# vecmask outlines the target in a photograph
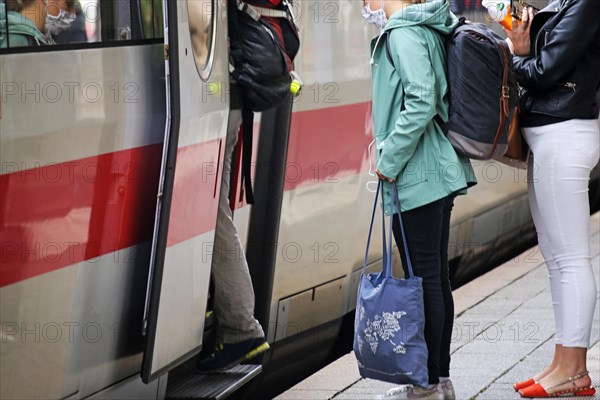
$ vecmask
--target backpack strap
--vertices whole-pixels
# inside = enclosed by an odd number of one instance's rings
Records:
[[[243,139],[242,148],[242,176],[247,204],[254,204],[254,201],[251,178],[251,163],[253,144],[253,135],[254,113],[247,107],[242,108],[242,141]]]
[[[241,0],[237,0],[237,6],[238,10],[244,12],[256,21],[259,21],[261,17],[282,18],[288,18],[288,10],[281,10],[273,9],[251,5]]]
[[[510,109],[509,101],[510,97],[510,87],[508,86],[509,70],[512,66],[509,60],[508,54],[510,54],[508,47],[504,42],[498,42],[502,53],[501,59],[503,66],[503,77],[502,82],[500,104],[501,104],[500,117],[500,121],[496,135],[494,139],[491,154],[494,154],[498,145],[501,136],[503,132],[504,126],[509,117]]]

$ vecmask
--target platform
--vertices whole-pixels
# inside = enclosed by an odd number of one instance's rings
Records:
[[[534,247],[512,260],[454,291],[455,307],[455,326],[452,345],[451,375],[458,400],[500,400],[521,398],[513,391],[512,384],[516,381],[528,378],[542,369],[550,362],[554,345],[554,322],[547,271],[538,247]],[[379,381],[361,378],[358,372],[357,363],[353,353],[349,353],[278,396],[276,400],[322,400],[329,399],[344,400],[355,399],[366,400],[385,392],[394,385]],[[600,387],[600,306],[597,301],[590,349],[588,353],[588,367],[594,386]],[[592,217],[590,228],[591,253],[597,288],[600,289],[600,212]],[[593,399],[600,399],[599,391]]]

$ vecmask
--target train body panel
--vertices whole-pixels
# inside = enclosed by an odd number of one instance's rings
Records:
[[[3,55],[0,64],[3,88],[1,128],[2,132],[2,145],[0,149],[3,165],[2,174],[44,166],[49,164],[66,162],[129,149],[162,143],[165,117],[164,74],[161,45],[111,48]]]
[[[2,330],[1,398],[62,398],[76,393],[86,396],[138,372],[143,342],[141,321],[152,226],[145,218],[152,215],[154,205],[142,201],[155,196],[166,107],[164,94],[164,72],[161,45],[3,55],[0,60],[3,95],[0,129],[2,250],[1,297]]]
[[[2,360],[2,398],[28,399],[41,398],[61,398],[77,393],[85,396],[139,372],[143,342],[141,314],[143,310],[143,298],[146,288],[147,268],[139,268],[149,262],[149,251],[150,243],[146,243],[98,257],[4,287],[0,291],[0,300],[2,304],[2,344],[0,352]]]

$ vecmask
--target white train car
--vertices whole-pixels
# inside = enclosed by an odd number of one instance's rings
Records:
[[[234,376],[201,377],[190,371],[194,356],[210,346],[211,320],[204,320],[210,292],[210,270],[229,102],[226,1],[81,0],[86,42],[0,49],[0,399],[75,399],[222,398],[238,389],[237,395],[270,397],[322,365],[347,347],[373,196],[368,145],[372,141],[368,42],[375,32],[360,19],[361,1],[302,0],[294,5],[300,21],[302,46],[295,65],[305,84],[301,97],[259,116],[255,144],[255,206],[245,205],[236,160],[231,203],[235,209],[234,219],[246,248],[256,295],[256,313],[273,347],[258,367],[241,367]],[[494,261],[531,242],[534,234],[526,200],[524,173],[493,162],[475,163],[479,185],[457,201],[452,221],[450,255],[456,285],[494,266]],[[370,268],[380,268],[382,254],[372,251]],[[599,201],[597,189],[592,194],[596,208]],[[0,36],[6,35],[6,24],[0,24]]]

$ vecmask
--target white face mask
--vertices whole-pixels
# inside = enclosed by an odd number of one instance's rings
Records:
[[[45,24],[46,32],[54,35],[58,34],[70,27],[76,18],[76,15],[70,13],[65,10],[61,9],[58,16],[53,16],[47,13]]]
[[[387,24],[388,20],[383,8],[383,1],[380,9],[373,11],[370,7],[370,2],[363,7],[362,11],[362,15],[365,20],[369,23],[376,25],[379,29],[383,29],[386,24]]]

